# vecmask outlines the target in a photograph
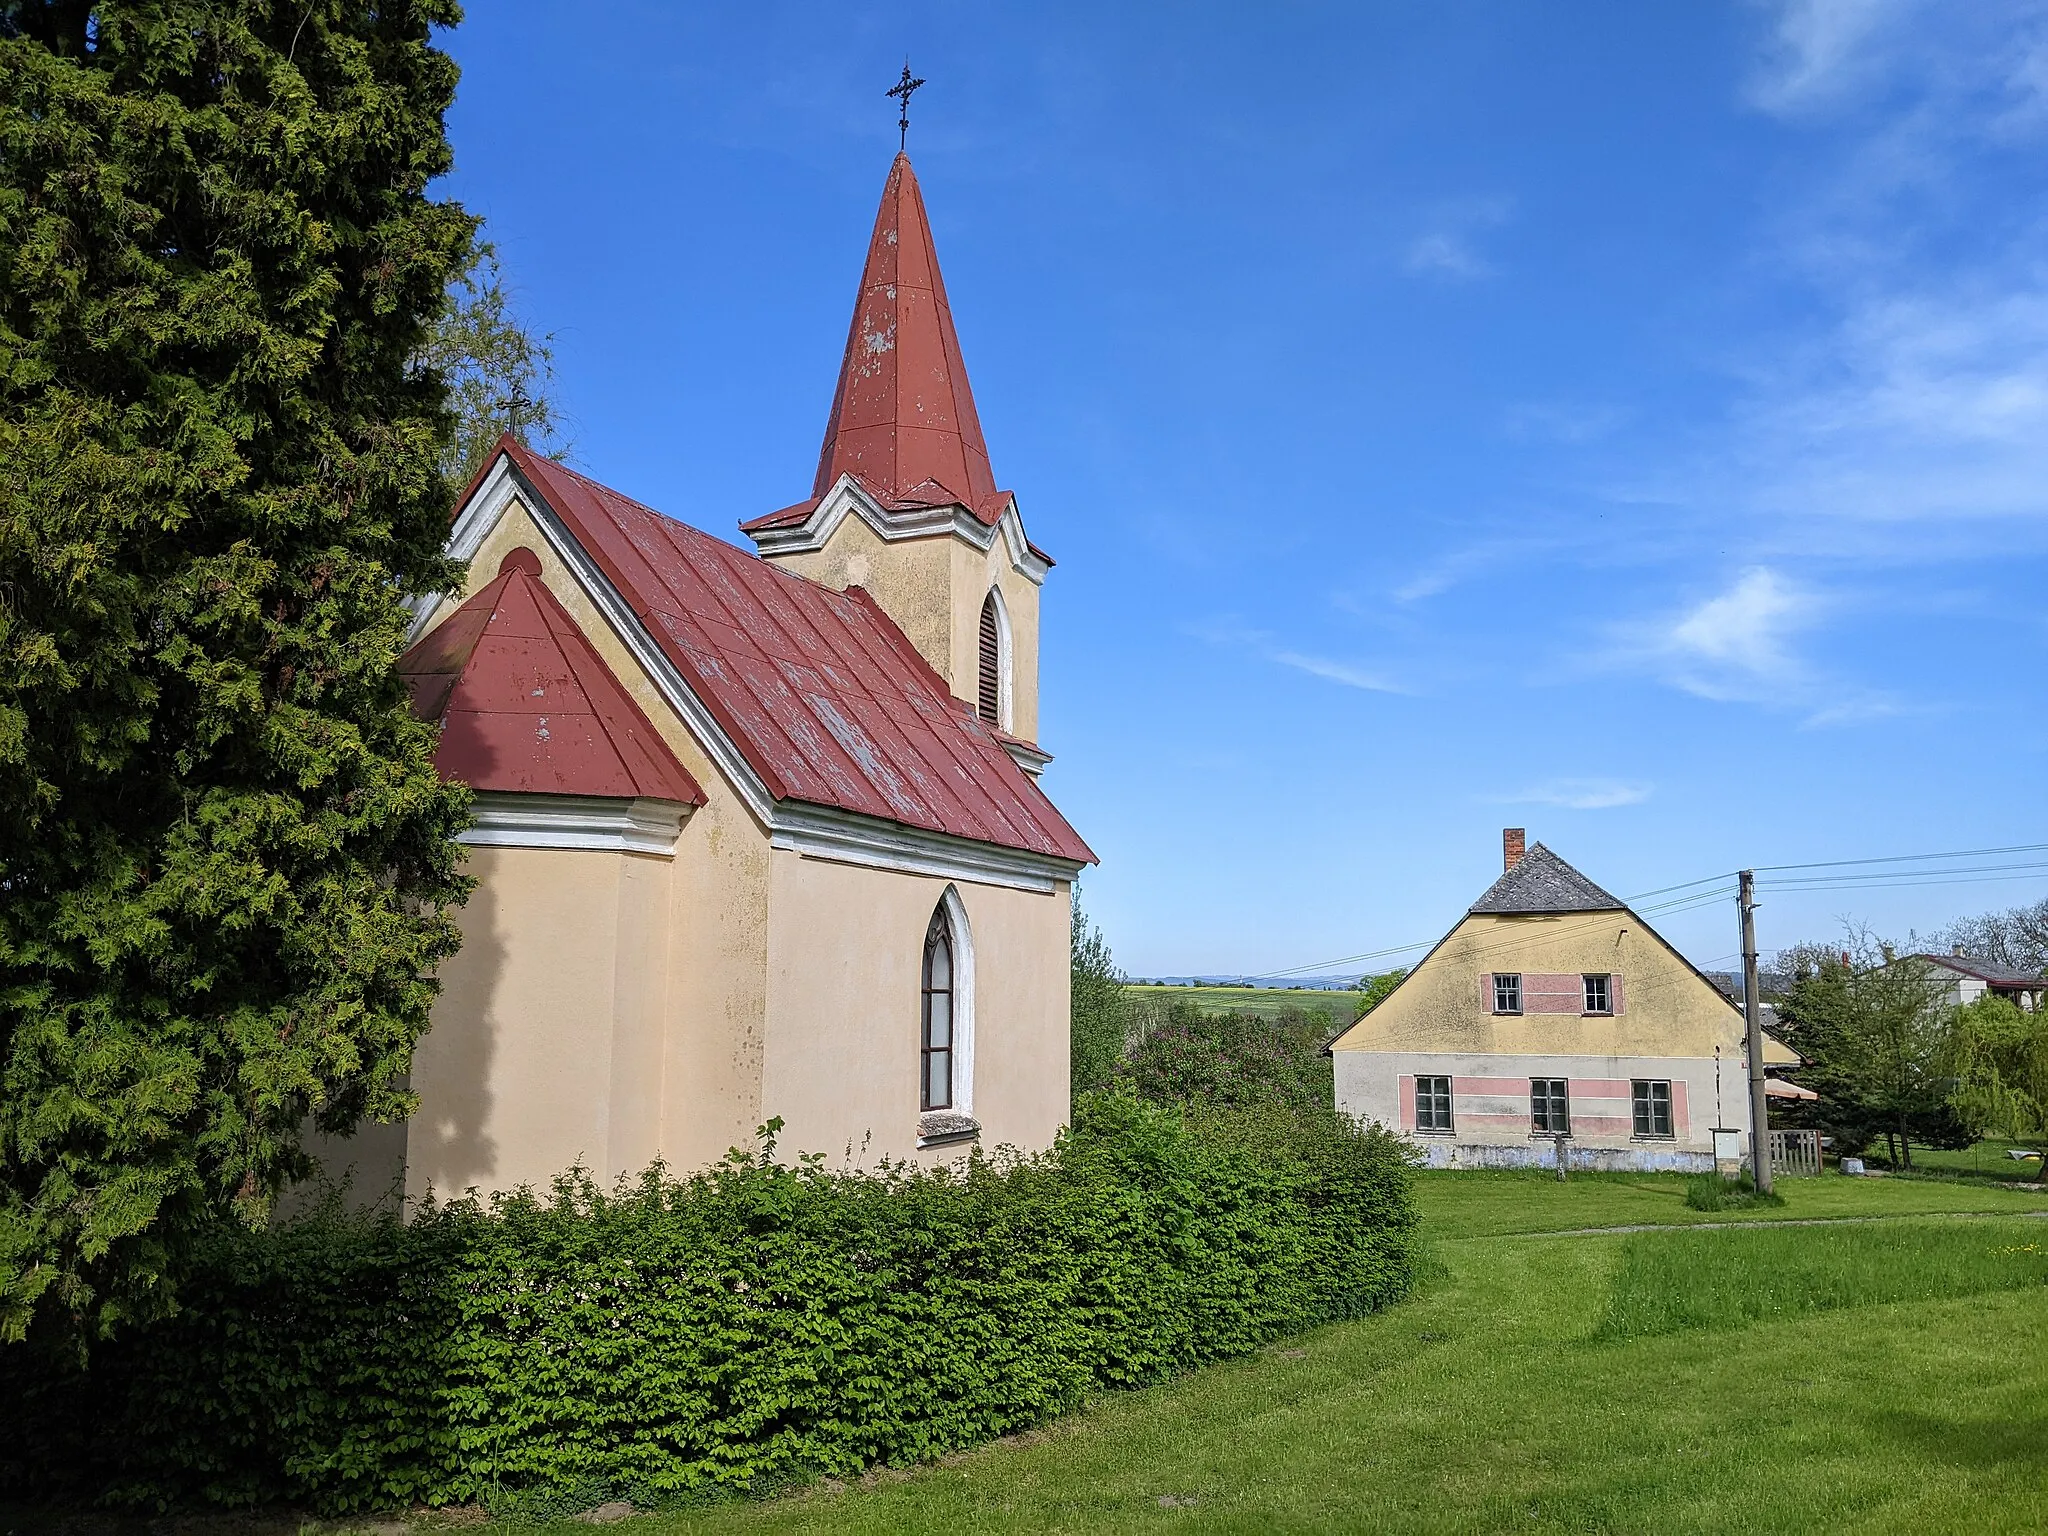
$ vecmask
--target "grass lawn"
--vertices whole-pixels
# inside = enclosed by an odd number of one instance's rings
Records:
[[[2019,1214],[2048,1208],[2048,1191],[2011,1190],[1996,1186],[1899,1178],[1853,1178],[1831,1173],[1813,1178],[1779,1178],[1774,1186],[1786,1205],[1705,1213],[1684,1205],[1685,1179],[1677,1175],[1577,1174],[1561,1185],[1551,1176],[1513,1171],[1443,1171],[1418,1176],[1418,1195],[1428,1229],[1442,1237],[1465,1237],[1550,1232],[1636,1224],[1691,1225],[1716,1222],[1975,1213]]]
[[[1913,1173],[2000,1181],[2033,1180],[2042,1166],[2038,1159],[2015,1160],[2007,1155],[2008,1151],[2024,1145],[2000,1140],[1984,1140],[1964,1150],[1944,1150],[1916,1147],[1912,1149]],[[1880,1141],[1864,1151],[1866,1162],[1878,1167],[1890,1167],[1884,1144]],[[2027,1145],[2026,1150],[2039,1150]]]
[[[1336,1027],[1348,1027],[1355,1018],[1358,994],[1354,991],[1233,987],[1164,987],[1128,986],[1125,992],[1140,1005],[1151,1004],[1163,1009],[1175,1000],[1191,1000],[1206,1012],[1242,1011],[1270,1019],[1289,1007],[1325,1012]]]
[[[1315,1334],[1155,1390],[1114,1397],[1041,1432],[928,1467],[768,1501],[636,1519],[633,1536],[705,1532],[1082,1531],[2039,1531],[2048,1496],[2048,1221],[2023,1215],[2045,1204],[2031,1194],[1900,1180],[1786,1180],[1784,1218],[1860,1215],[1894,1218],[1865,1225],[1544,1237],[1566,1227],[1717,1220],[1683,1207],[1681,1179],[1440,1173],[1419,1176],[1436,1259],[1422,1295],[1389,1313]],[[1970,1210],[1990,1219],[1940,1219]]]

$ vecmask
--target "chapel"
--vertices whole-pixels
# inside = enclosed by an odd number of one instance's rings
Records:
[[[454,509],[450,547],[470,571],[463,590],[416,603],[416,635],[400,666],[418,711],[443,725],[436,765],[476,791],[466,868],[479,880],[410,1077],[419,1112],[321,1150],[358,1190],[402,1187],[408,1199],[537,1185],[578,1163],[604,1183],[660,1159],[677,1172],[708,1165],[779,1117],[781,1156],[935,1161],[982,1147],[1045,1148],[1069,1116],[1069,932],[1072,880],[1095,857],[1039,786],[1039,594],[1053,561],[1027,537],[1015,497],[995,481],[915,174],[903,154],[889,168],[809,497],[741,524],[752,552],[669,517],[505,438]]]

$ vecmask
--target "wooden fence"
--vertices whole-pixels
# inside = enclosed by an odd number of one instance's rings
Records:
[[[1818,1175],[1821,1171],[1820,1132],[1816,1129],[1787,1129],[1769,1131],[1773,1175],[1796,1176]]]

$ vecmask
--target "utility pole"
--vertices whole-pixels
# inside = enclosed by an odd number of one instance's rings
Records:
[[[1770,1193],[1772,1185],[1758,962],[1754,921],[1755,902],[1753,870],[1739,871],[1738,903],[1744,978],[1744,1003],[1752,1121],[1752,1164],[1755,1187],[1759,1193]]]

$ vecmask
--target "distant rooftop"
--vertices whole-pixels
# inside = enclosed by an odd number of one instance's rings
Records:
[[[1917,958],[1998,987],[2027,988],[2041,988],[2048,985],[2041,976],[1966,955],[1921,954]]]
[[[1525,913],[1532,914],[1625,910],[1624,903],[1599,887],[1539,842],[1533,845],[1469,908],[1471,913]]]

